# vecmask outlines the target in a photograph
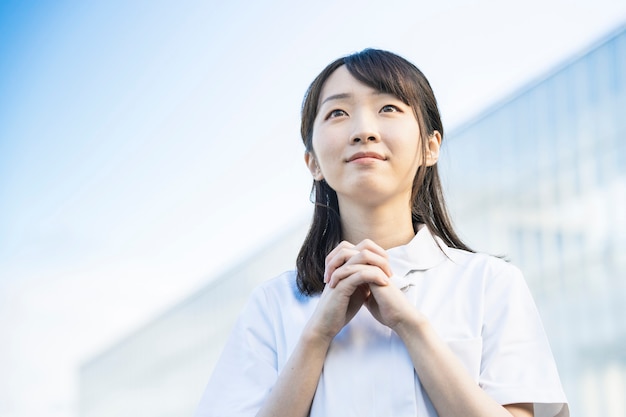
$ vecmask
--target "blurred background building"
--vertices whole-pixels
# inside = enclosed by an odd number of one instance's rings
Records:
[[[461,236],[477,250],[505,256],[523,269],[541,313],[558,364],[573,416],[623,417],[626,413],[626,220],[626,26],[622,26],[595,45],[448,134],[440,164],[452,213]],[[207,286],[80,368],[80,417],[148,415],[158,417],[191,415],[234,321],[253,287],[292,266],[309,221],[304,221],[261,252],[214,279]]]

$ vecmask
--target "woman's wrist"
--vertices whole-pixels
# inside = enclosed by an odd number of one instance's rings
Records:
[[[427,318],[416,309],[409,314],[406,314],[404,319],[398,321],[396,325],[392,329],[402,340],[406,340],[409,337],[420,337],[425,335],[428,331],[430,324]]]
[[[318,330],[313,326],[309,324],[303,331],[300,339],[303,344],[307,346],[323,348],[327,350],[335,336]]]

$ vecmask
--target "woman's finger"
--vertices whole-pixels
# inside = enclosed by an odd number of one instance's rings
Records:
[[[328,283],[330,277],[334,271],[348,261],[354,254],[359,253],[354,249],[354,245],[346,241],[343,241],[333,249],[327,256],[325,260],[325,267],[324,282]]]
[[[372,265],[354,263],[352,264],[347,264],[336,270],[333,274],[328,284],[332,289],[342,284],[348,285],[352,288],[364,284],[374,284],[382,286],[389,284],[389,278],[379,267]]]
[[[391,267],[388,262],[388,258],[366,249],[357,252],[353,249],[351,249],[352,254],[347,261],[338,266],[333,265],[333,269],[326,267],[326,282],[332,287],[336,286],[338,282],[358,270],[357,265],[376,267],[389,279],[392,275]],[[385,282],[377,283],[380,285],[385,285],[386,279]]]
[[[388,258],[388,255],[386,251],[380,246],[373,241],[369,239],[364,239],[364,240],[360,242],[356,245],[354,247],[358,250],[367,249],[378,254],[383,257]]]
[[[324,283],[329,283],[332,287],[336,286],[338,281],[348,276],[354,268],[349,268],[338,274],[335,272],[342,267],[354,264],[359,264],[375,266],[381,269],[387,277],[392,277],[392,272],[388,262],[388,255],[385,250],[370,239],[365,239],[358,244],[354,245],[344,240],[327,255],[326,260],[324,278]],[[378,285],[385,285],[384,281]]]
[[[385,250],[370,239],[365,239],[353,248],[361,252],[367,251],[373,253],[379,256],[372,259],[374,261],[370,263],[379,267],[390,277],[392,276],[392,272],[388,262],[389,256]]]

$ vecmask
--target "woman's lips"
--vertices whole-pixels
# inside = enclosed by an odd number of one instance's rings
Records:
[[[381,155],[377,153],[373,152],[359,152],[354,154],[347,159],[347,162],[351,162],[361,160],[375,159],[378,160],[385,160],[385,158]]]

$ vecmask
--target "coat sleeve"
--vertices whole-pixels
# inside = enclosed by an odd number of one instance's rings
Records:
[[[267,295],[261,286],[255,290],[236,323],[212,374],[195,414],[195,417],[217,417],[230,416],[234,417],[255,416],[277,378],[277,361],[275,337],[271,314],[271,303],[267,303]]]
[[[483,348],[479,381],[482,388],[493,398],[501,404],[522,403],[534,403],[535,417],[569,417],[569,412],[566,399],[562,389],[555,362],[537,309],[527,285],[520,271],[510,264],[504,264],[500,272],[486,282],[484,317],[482,332]]]

